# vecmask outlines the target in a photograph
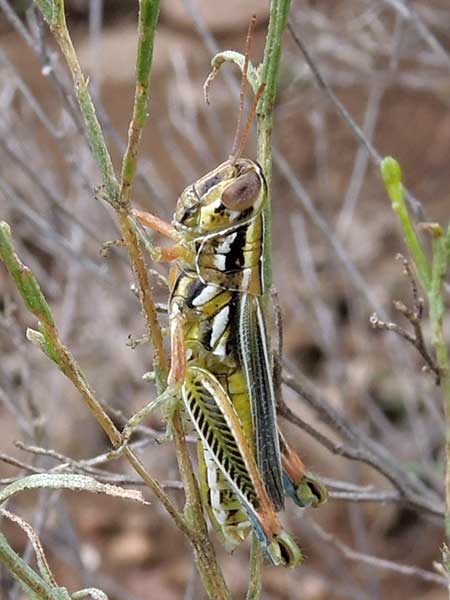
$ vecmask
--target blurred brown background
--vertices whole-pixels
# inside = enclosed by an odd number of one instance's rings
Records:
[[[285,324],[285,357],[290,370],[299,370],[322,395],[368,438],[384,446],[387,456],[442,498],[442,444],[445,434],[439,392],[413,349],[391,334],[373,331],[368,320],[373,313],[402,322],[391,308],[394,298],[411,303],[410,288],[395,255],[405,249],[374,162],[316,82],[291,36],[286,31],[274,132],[276,151],[273,186],[273,268]],[[64,64],[40,18],[24,2],[2,3],[0,17],[0,218],[10,223],[21,257],[35,272],[54,311],[61,335],[103,400],[128,416],[154,396],[154,386],[140,379],[151,367],[151,348],[147,343],[133,350],[127,345],[128,335],[139,336],[145,331],[137,302],[130,289],[131,275],[121,248],[102,259],[99,244],[118,237],[111,210],[93,195],[100,180],[79,126],[77,111],[66,101]],[[380,155],[392,154],[401,162],[407,187],[423,208],[417,220],[440,221],[446,226],[449,214],[450,76],[450,9],[446,1],[292,0],[292,23],[332,88]],[[268,14],[267,3],[254,1],[164,0],[157,32],[151,83],[150,119],[144,134],[135,204],[169,220],[181,190],[228,157],[237,117],[238,102],[229,85],[238,86],[238,75],[227,65],[212,87],[210,107],[205,106],[201,89],[215,48],[243,50],[250,15],[258,15],[253,52],[255,64],[261,59]],[[356,552],[432,571],[444,539],[442,521],[402,502],[353,502],[339,498],[339,481],[373,490],[393,490],[388,480],[367,465],[333,455],[305,433],[286,424],[289,438],[310,468],[330,480],[334,495],[325,507],[304,514],[290,504],[282,519],[307,554],[306,564],[292,573],[266,565],[263,598],[269,600],[442,599],[448,596],[444,586],[352,559],[315,531],[310,519]],[[188,546],[155,499],[150,507],[137,507],[118,500],[82,494],[26,494],[13,508],[38,529],[59,582],[73,589],[94,584],[115,599],[162,599],[202,598]],[[35,326],[0,264],[0,451],[43,468],[54,468],[56,461],[16,450],[14,440],[53,449],[76,459],[87,459],[108,449],[107,441],[67,380],[24,338],[25,327]],[[118,168],[132,108],[137,3],[130,0],[66,0],[68,22]],[[178,479],[172,443],[148,443],[140,453],[152,474],[165,481]],[[246,596],[248,544],[229,557],[217,548],[235,598]],[[296,413],[335,440],[340,438],[290,390],[285,389],[285,400]],[[33,51],[14,26],[6,7],[14,7],[35,42]],[[4,572],[1,581],[5,599],[21,597]],[[8,526],[9,538],[20,551],[26,546],[22,534]],[[154,277],[154,290],[160,302],[167,300],[166,288]],[[18,470],[0,462],[1,478],[17,476]],[[165,426],[156,414],[147,425],[161,432]],[[127,472],[123,460],[110,468]],[[246,151],[254,157],[253,138]]]

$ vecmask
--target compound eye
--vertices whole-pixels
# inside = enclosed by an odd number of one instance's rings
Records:
[[[261,189],[261,179],[255,171],[251,171],[239,177],[238,177],[236,181],[229,185],[222,194],[221,200],[224,205],[231,210],[241,211],[251,207],[254,204],[258,197]]]

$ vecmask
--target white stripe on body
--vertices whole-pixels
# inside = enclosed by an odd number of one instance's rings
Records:
[[[204,447],[203,451],[207,472],[208,485],[210,492],[210,497],[211,507],[214,513],[215,518],[222,527],[225,523],[227,518],[227,514],[221,504],[220,491],[218,484],[217,471],[217,465],[208,449]]]
[[[192,302],[192,306],[201,306],[205,304],[211,300],[220,293],[222,290],[216,286],[211,285],[207,285],[200,293],[198,296],[196,296]]]
[[[226,269],[226,260],[227,256],[220,254],[216,254],[213,259],[213,263],[216,268],[221,271],[225,271]]]
[[[226,254],[231,251],[231,246],[237,236],[237,232],[235,232],[224,238],[224,239],[217,247],[217,252],[220,253]]]
[[[212,326],[212,330],[210,342],[210,347],[214,348],[226,329],[229,321],[229,317],[230,307],[226,305],[214,316]]]

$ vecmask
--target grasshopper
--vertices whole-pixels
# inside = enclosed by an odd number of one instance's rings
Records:
[[[176,261],[170,273],[169,322],[171,349],[171,367],[166,391],[131,419],[124,430],[123,437],[125,444],[137,423],[152,410],[164,402],[181,402],[198,436],[199,471],[201,495],[213,527],[229,552],[237,547],[251,531],[255,533],[267,555],[275,565],[294,567],[303,560],[302,552],[293,539],[281,526],[277,514],[284,506],[284,498],[286,493],[301,507],[316,506],[327,499],[326,488],[306,470],[301,460],[288,444],[279,430],[276,417],[276,392],[273,379],[273,362],[262,301],[264,290],[264,208],[268,197],[266,181],[261,167],[254,161],[240,156],[246,139],[245,133],[240,141],[238,124],[233,151],[227,160],[184,190],[178,200],[171,225],[148,213],[135,211],[136,218],[143,225],[164,234],[174,242],[173,246],[154,249],[153,257],[163,261]],[[256,97],[245,131],[247,135],[262,90]],[[246,73],[244,69],[241,93],[242,98]]]

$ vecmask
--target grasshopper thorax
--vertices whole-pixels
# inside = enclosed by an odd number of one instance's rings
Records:
[[[173,221],[174,227],[179,231],[194,238],[223,230],[245,222],[260,213],[267,196],[267,190],[265,180],[260,165],[249,159],[240,158],[233,160],[228,160],[184,190],[178,201]]]

